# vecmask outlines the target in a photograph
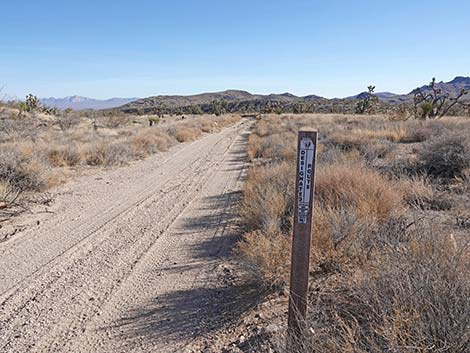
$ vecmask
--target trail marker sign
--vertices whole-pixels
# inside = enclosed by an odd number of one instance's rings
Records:
[[[316,151],[317,149],[317,131],[299,131],[298,136],[298,148],[296,176],[296,191],[293,234],[291,264],[290,291],[288,319],[288,345],[291,347],[299,342],[299,338],[302,328],[302,324],[305,320],[307,309],[307,299],[309,267],[313,205],[315,178]]]
[[[312,178],[316,145],[315,144],[310,137],[302,137],[299,142],[298,167],[297,173],[298,183],[297,191],[298,213],[298,224],[307,224],[312,198],[311,191],[313,187]]]

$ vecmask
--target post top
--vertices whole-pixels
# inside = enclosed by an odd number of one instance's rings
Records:
[[[308,136],[312,138],[316,138],[317,134],[318,136],[318,131],[316,130],[310,129],[312,130],[299,130],[298,132],[298,136]]]

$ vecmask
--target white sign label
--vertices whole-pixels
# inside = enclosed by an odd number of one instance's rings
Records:
[[[315,146],[311,139],[307,137],[305,137],[300,140],[300,145],[298,165],[298,191],[297,189],[298,197],[298,224],[307,224],[309,211],[311,206],[311,197],[312,179],[313,161],[315,153]]]

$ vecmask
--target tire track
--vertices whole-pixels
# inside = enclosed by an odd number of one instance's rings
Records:
[[[131,329],[131,333],[122,338],[121,325],[123,313],[132,312],[135,307],[146,303],[156,297],[183,289],[190,292],[201,282],[200,278],[215,273],[214,269],[221,252],[227,252],[230,242],[225,239],[213,249],[205,249],[209,254],[205,260],[195,260],[194,255],[187,247],[200,246],[202,242],[211,243],[215,237],[224,237],[229,223],[232,219],[233,207],[233,196],[230,192],[240,189],[242,175],[244,171],[243,167],[230,173],[225,172],[226,164],[222,163],[213,174],[210,185],[206,185],[203,197],[194,200],[175,221],[163,238],[150,249],[125,283],[118,289],[113,297],[108,301],[103,309],[105,315],[96,316],[87,324],[84,335],[78,341],[67,347],[68,351],[92,352],[126,352],[135,351],[178,352],[191,341],[193,337],[186,337],[184,333],[175,340],[172,332],[167,332],[164,326],[162,333],[154,332],[158,339],[153,337],[144,343],[140,342],[142,338],[138,327]],[[201,213],[206,217],[214,217],[214,221],[197,227],[197,234],[193,233],[194,229],[186,225],[184,220],[193,217],[197,218]],[[165,280],[161,279],[176,260],[188,267],[197,266],[184,272],[175,275],[169,274],[172,278]],[[198,332],[197,327],[201,325],[204,314],[202,309],[200,315],[191,316],[186,320],[185,325],[196,328],[194,333]],[[202,200],[215,194],[226,196],[211,204],[211,209],[200,211]],[[182,231],[190,237],[180,237]],[[137,337],[130,337],[133,333]],[[159,320],[157,315],[154,320]]]

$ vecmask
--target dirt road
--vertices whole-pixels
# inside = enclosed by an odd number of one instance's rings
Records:
[[[245,160],[245,145],[250,124],[247,120],[188,144],[180,145],[164,153],[126,167],[76,179],[57,192],[53,206],[47,214],[37,215],[40,224],[28,228],[0,245],[0,352],[184,352],[188,344],[211,325],[216,303],[223,304],[231,294],[225,292],[220,273],[228,269],[220,267],[235,238],[234,212],[244,172]]]

